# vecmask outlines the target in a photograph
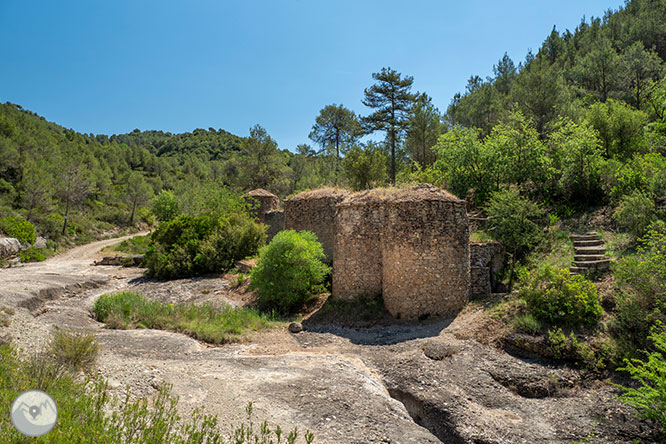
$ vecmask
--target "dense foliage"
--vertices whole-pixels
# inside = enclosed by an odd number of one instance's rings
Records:
[[[171,221],[161,223],[151,235],[151,245],[144,257],[143,265],[148,268],[148,276],[162,279],[181,278],[219,272],[232,267],[235,261],[254,254],[265,241],[265,226],[257,224],[247,214],[242,212],[226,215],[210,214],[198,216],[182,215]]]
[[[626,360],[624,367],[619,369],[628,372],[634,380],[638,383],[638,387],[622,387],[623,392],[621,399],[633,406],[645,417],[658,421],[664,433],[666,433],[666,331],[662,330],[653,332],[649,338],[654,345],[656,351],[648,353],[645,360],[636,359]]]
[[[330,272],[330,268],[322,262],[324,258],[323,248],[313,233],[305,231],[301,232],[287,230],[277,234],[268,245],[261,250],[259,260],[256,267],[251,272],[251,288],[256,289],[259,296],[259,303],[262,308],[273,309],[283,313],[290,313],[300,308],[313,296],[324,291],[323,284],[326,275]]]
[[[546,266],[528,278],[528,282],[521,287],[520,295],[527,303],[528,308],[538,319],[552,324],[574,326],[585,324],[595,324],[603,313],[596,287],[592,282],[579,275],[570,275],[567,269],[556,269]]]
[[[9,237],[15,238],[24,243],[31,244],[35,243],[36,235],[35,228],[31,223],[20,217],[6,217],[0,219],[0,230]]]

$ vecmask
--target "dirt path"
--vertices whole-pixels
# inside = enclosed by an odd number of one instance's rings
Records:
[[[232,424],[243,419],[246,402],[253,401],[257,419],[289,428],[314,431],[318,443],[344,444],[379,443],[567,443],[583,440],[594,443],[651,442],[652,425],[634,421],[629,410],[616,401],[614,391],[605,383],[585,381],[577,372],[518,359],[469,338],[468,331],[481,323],[482,313],[473,311],[448,321],[354,329],[330,325],[308,325],[308,331],[293,335],[282,328],[256,334],[249,343],[212,347],[180,334],[153,330],[108,330],[90,317],[89,309],[99,294],[129,288],[165,302],[239,302],[229,298],[230,282],[217,278],[188,279],[163,283],[143,279],[139,269],[90,265],[100,249],[123,238],[82,246],[44,263],[0,271],[0,303],[16,309],[10,327],[0,330],[0,334],[11,334],[16,344],[28,351],[40,349],[54,325],[96,333],[100,346],[99,373],[109,380],[111,389],[119,395],[128,389],[135,396],[151,395],[160,382],[172,383],[174,393],[180,397],[179,407],[184,414],[202,405],[230,429]]]

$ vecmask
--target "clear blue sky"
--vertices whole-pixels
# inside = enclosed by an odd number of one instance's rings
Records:
[[[371,74],[387,65],[414,78],[414,90],[427,92],[443,112],[455,93],[463,90],[470,75],[488,76],[506,50],[518,65],[530,47],[536,52],[554,25],[561,31],[575,28],[582,17],[602,16],[605,10],[623,5],[621,0],[498,1],[288,0],[182,0],[140,0],[78,1],[0,0],[0,101],[17,103],[62,125],[85,133],[108,134],[129,132],[135,128],[182,132],[200,128],[222,128],[244,137],[256,122],[264,126],[283,148],[293,149],[298,143],[309,143],[308,133],[321,107],[339,102],[363,115],[369,112],[361,103],[364,89],[372,84]]]

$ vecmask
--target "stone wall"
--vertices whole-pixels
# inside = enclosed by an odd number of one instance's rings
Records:
[[[428,184],[404,189],[378,189],[351,195],[338,205],[333,274],[333,298],[348,299],[357,296],[372,296],[381,292],[387,310],[395,317],[414,319],[427,315],[452,317],[467,303],[469,295],[470,275],[469,250],[469,225],[464,201]]]
[[[469,259],[469,229],[464,201],[422,200],[391,202],[386,209],[386,222],[382,243],[383,277],[383,295],[386,308],[394,317],[414,319],[427,315],[452,317],[468,303],[470,282]]]
[[[326,260],[329,264],[333,262],[335,235],[336,206],[348,193],[344,190],[333,188],[327,188],[318,190],[300,193],[284,201],[284,228],[299,231],[310,231],[317,235],[319,241],[322,245],[326,256]]]
[[[504,262],[505,250],[501,243],[497,242],[474,242],[470,244],[470,262],[472,269],[477,269],[472,276],[470,298],[480,298],[488,296],[491,292],[495,292],[499,291],[499,275],[504,267]]]
[[[264,223],[268,226],[267,233],[267,242],[270,242],[271,240],[276,234],[284,229],[284,212],[281,210],[274,210],[264,213]]]
[[[359,296],[371,298],[382,294],[382,262],[381,229],[383,225],[384,208],[379,201],[358,203],[353,201],[343,202],[337,205],[336,232],[334,246],[334,269],[332,283],[332,292],[337,298],[349,300]]]
[[[247,193],[244,197],[246,197],[250,208],[250,213],[255,216],[261,222],[265,222],[265,214],[271,211],[280,210],[280,201],[277,196],[263,189],[256,189]]]

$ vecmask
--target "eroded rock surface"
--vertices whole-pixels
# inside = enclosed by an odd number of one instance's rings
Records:
[[[179,408],[184,415],[199,406],[219,417],[225,431],[244,418],[244,406],[252,400],[258,420],[314,432],[318,443],[497,443],[567,443],[574,441],[609,443],[657,442],[656,425],[633,418],[632,410],[618,402],[613,388],[604,382],[587,380],[574,370],[547,366],[527,359],[520,359],[464,336],[467,325],[478,323],[479,312],[464,313],[455,320],[408,323],[362,328],[307,324],[307,330],[293,335],[284,327],[255,334],[248,343],[212,347],[180,334],[154,330],[108,330],[91,318],[88,310],[102,292],[131,289],[168,303],[188,302],[242,305],[247,302],[233,294],[230,282],[217,278],[156,282],[141,277],[141,270],[91,265],[96,253],[106,243],[73,251],[41,264],[0,271],[0,304],[15,308],[9,327],[1,328],[0,334],[10,332],[16,344],[26,350],[38,350],[54,325],[95,333],[101,346],[99,373],[109,380],[112,393],[122,396],[127,388],[135,396],[150,396],[163,381],[173,385],[173,392],[180,397]]]

